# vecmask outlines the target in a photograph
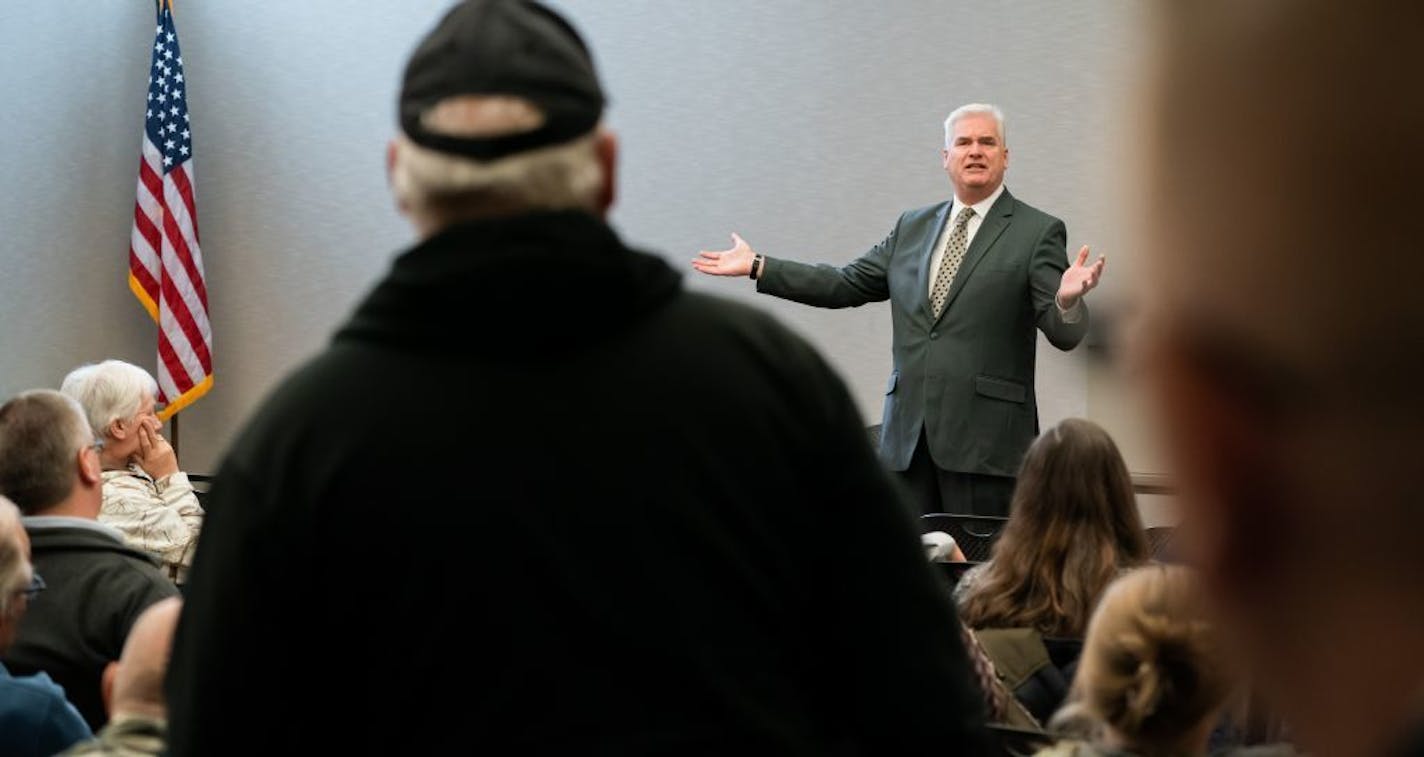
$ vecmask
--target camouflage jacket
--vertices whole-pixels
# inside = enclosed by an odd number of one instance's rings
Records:
[[[166,738],[167,730],[165,721],[133,715],[121,715],[108,723],[93,739],[75,745],[62,755],[80,755],[120,757],[143,757],[166,754]]]

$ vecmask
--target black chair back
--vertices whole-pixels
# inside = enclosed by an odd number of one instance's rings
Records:
[[[943,531],[953,537],[969,562],[981,562],[989,559],[993,545],[1002,533],[1008,519],[1003,517],[937,513],[932,513],[921,516],[921,533]]]
[[[998,754],[1007,757],[1029,757],[1052,745],[1055,740],[1052,736],[1042,731],[1015,727],[1001,724],[991,723],[987,726],[998,747]]]
[[[188,476],[190,482],[193,486],[195,496],[200,506],[207,510],[209,496],[211,490],[212,476],[208,475],[190,473]]]
[[[933,564],[947,583],[950,589],[953,590],[965,573],[972,568],[980,564],[976,562],[935,562]]]
[[[1081,655],[1084,641],[1080,638],[1062,637],[1044,637],[1043,642],[1055,667],[1065,672],[1070,681],[1072,677],[1071,671],[1076,669],[1077,662]]]
[[[1157,526],[1146,528],[1145,532],[1150,556],[1153,560],[1168,562],[1172,561],[1170,548],[1175,529],[1173,526]]]

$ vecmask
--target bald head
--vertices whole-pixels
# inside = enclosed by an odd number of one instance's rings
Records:
[[[22,524],[19,509],[9,500],[0,494],[0,622],[15,600],[15,594],[29,583],[31,568],[28,556],[28,543]]]
[[[172,597],[160,601],[146,609],[135,622],[125,643],[120,661],[114,676],[110,706],[111,717],[126,714],[166,718],[166,702],[163,692],[163,683],[171,650],[173,636],[182,606],[180,598]]]
[[[7,651],[17,633],[19,624],[27,608],[27,599],[22,592],[29,584],[32,574],[32,568],[29,557],[30,547],[17,506],[4,497],[0,495],[0,653]]]

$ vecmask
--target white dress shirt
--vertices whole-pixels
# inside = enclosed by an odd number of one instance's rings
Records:
[[[945,253],[954,223],[964,204],[956,197],[946,215],[946,223],[934,247],[930,261],[927,296],[932,297],[936,278]],[[1005,190],[1005,186],[1002,182],[988,197],[972,205],[974,213],[966,224],[966,250],[970,247],[986,215]],[[1081,318],[1081,301],[1067,310],[1059,307],[1060,314],[1066,323],[1077,323]]]
[[[955,221],[964,205],[956,196],[947,214],[945,225],[935,245],[930,262],[927,295],[932,296],[935,283]],[[1006,189],[1002,182],[992,194],[983,200],[970,206],[975,212],[966,224],[966,250],[970,247],[985,216]]]

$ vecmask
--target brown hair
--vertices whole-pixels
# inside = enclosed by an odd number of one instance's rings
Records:
[[[81,407],[73,398],[52,390],[32,390],[18,395],[0,407],[0,493],[12,500],[25,516],[39,514],[60,503],[69,495],[77,479],[77,454],[95,439]]]
[[[1203,745],[1192,742],[1204,737],[1203,726],[1221,710],[1231,692],[1232,682],[1221,638],[1206,617],[1197,576],[1184,566],[1153,566],[1133,571],[1110,586],[1091,622],[1068,706],[1055,717],[1055,722],[1081,715],[1113,728],[1129,749],[1146,754],[1199,754]]]
[[[1032,627],[1049,636],[1080,636],[1103,589],[1124,569],[1146,561],[1147,546],[1127,468],[1112,438],[1099,425],[1083,419],[1068,419],[1041,435],[1029,449],[1021,468],[1013,497],[1009,520],[979,580],[972,585],[960,603],[961,617],[970,627]]]

